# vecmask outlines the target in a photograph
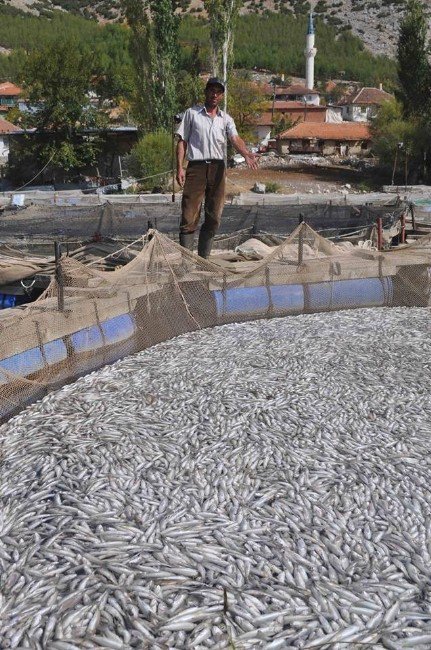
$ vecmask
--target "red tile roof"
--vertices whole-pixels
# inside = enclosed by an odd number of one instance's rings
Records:
[[[328,92],[332,91],[338,85],[332,80],[328,80],[325,85],[325,91]]]
[[[20,131],[21,129],[10,122],[6,120],[0,118],[0,134],[5,134],[14,133]]]
[[[295,84],[282,89],[280,89],[280,94],[295,95],[316,94],[320,94],[319,90],[313,89],[309,89],[304,86],[300,84]]]
[[[377,88],[365,87],[346,96],[340,101],[340,105],[354,104],[365,105],[380,105],[384,102],[393,99],[393,95]]]
[[[10,82],[2,82],[4,83],[0,83],[0,96],[17,96],[21,94],[22,90],[21,88]]]
[[[322,112],[326,111],[327,106],[319,106],[299,101],[286,101],[276,100],[274,103],[274,110],[279,111],[301,110],[302,111],[307,110],[322,111]],[[272,109],[272,102],[268,102],[265,106]]]
[[[299,139],[313,139],[328,140],[347,141],[370,140],[371,136],[369,125],[365,123],[344,122],[336,123],[302,122],[278,135],[278,139],[294,140]]]

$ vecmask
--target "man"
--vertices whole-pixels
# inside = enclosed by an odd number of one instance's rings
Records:
[[[224,156],[226,136],[230,141],[236,150],[243,155],[250,169],[257,169],[257,157],[249,151],[243,140],[239,137],[232,117],[219,108],[224,94],[224,84],[217,78],[209,78],[205,88],[205,106],[195,106],[186,110],[181,123],[176,132],[180,139],[177,145],[177,181],[183,189],[182,208],[182,217],[180,229],[180,244],[189,250],[193,250],[194,234],[198,226],[202,202],[205,197],[205,218],[199,234],[198,253],[202,258],[207,258],[211,251],[214,236],[219,227],[225,198],[225,186],[226,174]],[[182,168],[186,156],[188,161],[187,171]]]

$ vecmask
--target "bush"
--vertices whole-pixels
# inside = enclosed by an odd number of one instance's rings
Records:
[[[170,176],[172,168],[172,137],[170,133],[161,130],[153,133],[149,133],[143,136],[134,147],[127,159],[126,164],[129,173],[139,179],[144,179],[140,184],[143,189],[151,189],[155,186],[167,186]]]
[[[268,182],[267,184],[266,182],[266,187],[265,192],[268,193],[277,193],[280,191],[281,187],[277,182]]]

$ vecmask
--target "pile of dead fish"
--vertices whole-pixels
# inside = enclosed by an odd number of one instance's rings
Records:
[[[423,309],[381,309],[310,315],[227,326],[185,335],[103,369],[44,399],[0,428],[1,490],[0,545],[0,647],[69,650],[77,648],[151,648],[310,649],[359,648],[431,648],[431,358],[430,311]]]

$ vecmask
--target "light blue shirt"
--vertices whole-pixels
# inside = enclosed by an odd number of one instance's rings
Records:
[[[233,118],[223,111],[219,109],[215,117],[211,117],[207,112],[205,106],[195,106],[186,110],[181,123],[176,132],[187,144],[187,149],[186,156],[188,161],[193,161],[209,159],[224,160],[224,148],[226,136],[230,138],[237,136],[238,134]]]

